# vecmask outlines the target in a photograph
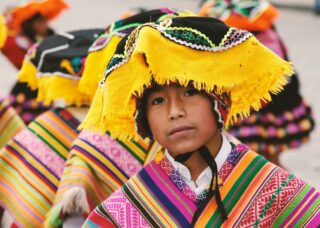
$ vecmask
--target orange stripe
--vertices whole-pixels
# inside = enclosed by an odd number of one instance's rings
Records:
[[[46,118],[42,118],[37,120],[37,122],[38,122],[42,125],[51,133],[60,141],[65,145],[68,147],[71,147],[72,143],[69,139],[64,136],[66,135],[61,134],[58,129],[55,128],[44,119]],[[68,134],[70,138],[75,138],[77,135],[77,133],[60,119],[55,116],[54,115],[54,114],[50,112],[46,116],[50,118],[53,121],[59,126],[64,129],[65,133],[67,133]]]
[[[228,227],[236,224],[233,224],[238,218],[239,213],[243,211],[252,198],[252,197],[257,190],[261,187],[260,184],[269,174],[275,167],[275,166],[270,163],[267,163],[255,177],[250,184],[246,190],[244,195],[242,195],[240,199],[236,205],[228,216],[228,220],[224,223],[222,227]]]
[[[316,193],[317,195],[317,191],[314,191],[312,195],[309,196],[308,200],[304,202],[304,203],[296,213],[288,222],[286,225],[291,226],[289,225],[293,225],[295,224],[291,224],[294,219],[299,215],[301,211],[305,209],[305,207],[314,196]]]
[[[252,151],[248,151],[241,159],[230,174],[228,178],[220,189],[220,192],[222,200],[224,199],[234,185],[236,181],[237,181],[239,177],[244,171],[254,158],[256,158],[256,154]],[[213,198],[208,204],[201,216],[200,216],[196,225],[196,227],[203,227],[207,224],[211,217],[217,209],[217,205],[215,199]]]

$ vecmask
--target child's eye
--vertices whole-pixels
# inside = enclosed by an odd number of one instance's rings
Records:
[[[188,96],[193,96],[200,93],[199,92],[199,91],[195,89],[190,89],[186,91],[185,95]]]
[[[163,98],[156,98],[152,100],[151,104],[153,105],[157,105],[161,104],[166,100]]]

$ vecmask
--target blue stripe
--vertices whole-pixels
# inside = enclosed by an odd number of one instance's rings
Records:
[[[150,176],[146,170],[147,169],[142,169],[139,174],[139,175],[144,182],[145,186],[146,186],[152,191],[153,195],[157,197],[158,201],[162,203],[167,211],[171,214],[181,227],[188,227],[191,225],[190,224],[183,214],[180,211],[165,195],[161,189],[155,183]],[[175,190],[179,191],[178,189]]]

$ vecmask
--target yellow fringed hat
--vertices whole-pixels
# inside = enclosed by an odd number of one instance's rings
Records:
[[[111,58],[115,51],[118,44],[122,38],[134,30],[137,26],[147,22],[154,22],[168,18],[172,18],[181,15],[195,15],[190,12],[186,11],[179,11],[175,9],[167,8],[162,8],[153,10],[145,11],[123,19],[114,22],[108,27],[107,31],[96,40],[90,48],[88,56],[86,60],[83,75],[80,81],[79,86],[79,90],[93,99],[94,95],[99,83],[103,78],[106,67]]]
[[[249,116],[251,108],[257,110],[261,107],[261,101],[271,101],[270,93],[278,93],[287,82],[286,77],[294,73],[292,65],[282,59],[265,47],[249,32],[235,28],[226,26],[223,22],[213,18],[201,17],[177,17],[154,23],[148,23],[140,26],[129,35],[121,40],[114,55],[107,67],[105,77],[100,84],[91,107],[87,116],[80,128],[90,129],[103,132],[109,131],[113,137],[138,139],[136,120],[138,113],[136,101],[153,82],[160,85],[165,85],[174,82],[184,86],[192,82],[196,89],[203,90],[210,94],[214,94],[218,97],[227,94],[230,101],[226,103],[228,107],[224,119],[225,126],[232,124],[239,117]]]
[[[88,105],[91,103],[90,97],[85,94],[80,92],[78,88],[81,77],[83,72],[85,60],[87,56],[89,48],[95,40],[105,30],[101,29],[92,29],[88,30],[80,30],[68,33],[63,33],[51,36],[42,41],[41,43],[33,45],[29,50],[25,58],[21,69],[18,74],[18,80],[21,82],[26,82],[33,90],[38,89],[37,100],[44,103],[46,106],[52,103],[63,107],[73,105],[79,106]]]
[[[0,15],[0,48],[4,45],[7,35],[7,28],[6,28],[4,19],[2,15]]]
[[[278,10],[268,2],[264,0],[207,0],[202,6],[199,15],[204,16],[210,16],[218,18],[223,21],[229,26],[237,27],[238,28],[256,32],[260,31],[264,31],[270,28],[273,24],[278,15]]]

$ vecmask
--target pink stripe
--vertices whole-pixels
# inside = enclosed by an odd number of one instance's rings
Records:
[[[140,199],[142,198],[138,196],[140,195],[135,194],[135,191],[131,188],[130,183],[130,181],[127,185],[128,189],[129,187],[131,191],[136,197],[137,198],[139,198],[140,203],[144,205],[145,208],[151,208],[148,205],[148,204],[152,206],[155,210],[162,218],[161,220],[161,218],[157,219],[161,221],[164,220],[169,224],[169,221],[165,219],[166,218],[162,216],[162,214],[148,198],[144,193],[144,192],[139,186],[139,184],[138,186],[136,182],[136,185],[137,187],[141,193],[143,195],[144,199]],[[137,179],[135,178],[133,179],[132,180],[132,181],[137,182]],[[153,215],[154,218],[158,216]],[[153,210],[149,210],[147,211],[151,211]],[[145,201],[147,200],[148,202]]]
[[[31,210],[30,209],[26,203],[28,204],[28,202],[26,202],[20,199],[20,194],[14,194],[16,192],[15,189],[11,188],[7,183],[1,180],[0,179],[0,184],[3,189],[3,187],[9,191],[10,192],[12,193],[11,196],[19,202],[19,207],[22,207],[23,209],[23,214],[18,213],[22,216],[28,214],[29,216],[31,215],[34,219],[40,223],[40,222],[44,220],[38,216]],[[12,212],[8,206],[3,202],[0,202],[6,210],[8,210],[13,216],[15,223],[19,223],[19,219],[18,221],[15,217],[16,214]],[[25,198],[27,197],[23,197],[21,198]],[[11,198],[13,198],[12,197],[8,197]],[[29,213],[26,213],[27,212]]]
[[[192,217],[197,208],[196,209],[196,204],[188,198],[176,187],[172,181],[167,175],[161,168],[161,167],[153,162],[149,166],[145,167],[145,169],[151,177],[156,184],[165,194],[176,207],[179,208],[184,215],[188,215],[188,219],[192,220]],[[170,188],[172,191],[168,190]],[[175,194],[171,193],[173,191]],[[159,179],[162,178],[163,180]],[[167,185],[163,184],[166,183]]]
[[[65,138],[70,142],[72,142],[74,140],[74,136],[70,134],[67,133],[65,128],[62,128],[58,123],[57,125],[57,121],[62,122],[63,125],[67,125],[59,118],[53,118],[52,116],[46,115],[42,115],[40,121],[38,119],[38,122],[45,122],[46,124],[44,126],[48,125],[52,127],[58,132],[62,135],[61,136],[60,138]],[[67,128],[70,128],[68,125]]]
[[[318,198],[319,197],[319,193],[316,193],[304,207],[299,213],[298,217],[297,215],[296,218],[290,223],[293,225],[297,223],[304,215],[305,213],[310,207]],[[301,207],[298,208],[301,209]],[[318,222],[320,222],[319,220]]]
[[[28,151],[25,151],[31,154],[36,158],[48,169],[58,177],[61,177],[65,163],[65,161],[56,153],[45,143],[28,129],[26,128],[18,133],[14,138],[17,142],[18,142]],[[36,167],[35,163],[33,166]]]
[[[306,225],[306,227],[310,227],[311,228],[319,226],[320,220],[320,212],[318,207],[318,210],[316,212],[314,217],[312,218],[311,219]]]

